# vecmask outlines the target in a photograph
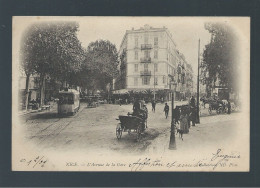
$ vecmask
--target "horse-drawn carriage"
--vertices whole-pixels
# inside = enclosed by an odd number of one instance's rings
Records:
[[[128,134],[132,134],[130,133],[133,132],[137,133],[136,139],[139,141],[141,137],[141,135],[145,130],[147,128],[147,124],[148,112],[143,100],[139,102],[140,106],[140,109],[136,110],[135,109],[133,113],[129,113],[126,115],[119,115],[119,117],[117,120],[121,121],[119,122],[116,128],[116,136],[119,140],[121,138],[122,134],[122,132],[128,132]]]
[[[218,114],[226,112],[226,102],[222,100],[209,100],[208,102],[209,106],[208,110],[209,114],[212,114],[212,111],[215,110],[216,110],[217,115]]]

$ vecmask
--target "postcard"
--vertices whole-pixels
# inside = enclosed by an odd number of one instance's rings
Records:
[[[250,172],[250,156],[250,17],[101,17],[85,16],[81,17],[71,16],[14,16],[12,28],[12,171],[118,171],[141,172],[159,171],[170,172]]]

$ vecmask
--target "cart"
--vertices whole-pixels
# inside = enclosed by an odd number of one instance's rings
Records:
[[[219,114],[223,111],[223,107],[224,107],[222,103],[218,101],[211,101],[209,102],[209,106],[208,110],[209,114],[212,114],[212,110],[216,110],[216,113]]]
[[[116,128],[116,135],[117,139],[121,139],[122,133],[123,132],[128,132],[129,135],[133,130],[137,135],[136,137],[137,141],[139,141],[141,137],[141,134],[144,132],[145,128],[145,122],[142,118],[135,116],[119,116],[120,124],[119,122]]]
[[[145,130],[147,127],[147,123],[148,113],[146,108],[143,104],[143,102],[141,102],[141,107],[139,111],[134,113],[129,113],[125,116],[120,114],[117,120],[121,121],[119,122],[116,128],[116,135],[117,139],[121,139],[122,133],[123,132],[128,132],[129,135],[132,132],[138,133],[136,137],[138,142],[140,140],[141,136],[141,135]]]

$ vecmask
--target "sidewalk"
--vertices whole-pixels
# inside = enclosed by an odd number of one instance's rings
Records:
[[[200,124],[196,124],[196,126],[191,126],[188,134],[183,134],[183,142],[178,133],[177,136],[175,131],[176,150],[169,150],[170,132],[170,126],[166,127],[162,133],[157,137],[147,149],[148,153],[153,155],[170,155],[177,152],[178,154],[187,152],[188,154],[192,155],[191,151],[197,150],[202,151],[206,148],[232,144],[234,137],[232,137],[237,135],[236,132],[238,129],[237,124],[241,117],[241,113],[235,113],[227,116],[227,114],[203,117],[200,118]]]
[[[57,110],[57,105],[58,104],[54,103],[50,105],[50,109],[49,110],[43,109],[40,107],[40,108],[36,110],[32,110],[32,109],[25,111],[27,110],[23,110],[19,111],[18,115],[20,116],[25,115],[32,113],[35,113],[40,112],[38,113],[43,112],[50,112],[55,110],[56,108]]]

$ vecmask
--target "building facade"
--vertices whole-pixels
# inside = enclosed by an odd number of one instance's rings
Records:
[[[186,62],[187,61],[183,61],[184,57],[177,51],[176,45],[169,30],[165,27],[161,28],[154,28],[146,24],[143,28],[137,29],[127,30],[122,41],[119,51],[120,63],[118,68],[119,70],[119,76],[115,79],[114,86],[115,93],[123,93],[127,91],[149,90],[157,93],[160,91],[165,91],[165,97],[169,98],[169,93],[171,85],[170,83],[172,78],[177,82],[178,80],[177,71],[178,65],[185,66]],[[178,88],[184,90],[184,82]]]

